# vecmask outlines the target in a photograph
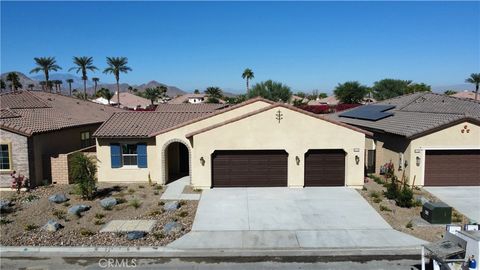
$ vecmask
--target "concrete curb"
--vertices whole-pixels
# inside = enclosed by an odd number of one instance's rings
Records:
[[[420,257],[421,250],[421,246],[409,247],[391,247],[369,248],[332,248],[310,249],[191,249],[185,250],[162,247],[33,247],[7,247],[1,246],[0,251],[0,257],[84,257],[127,257],[150,258],[184,258],[207,257],[353,257]]]

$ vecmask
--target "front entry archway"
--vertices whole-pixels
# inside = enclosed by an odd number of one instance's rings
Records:
[[[165,164],[165,185],[190,174],[190,156],[188,147],[183,143],[178,141],[174,141],[167,145],[164,152]]]

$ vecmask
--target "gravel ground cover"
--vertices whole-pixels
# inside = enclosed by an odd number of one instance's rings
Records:
[[[187,233],[191,230],[197,207],[199,201],[178,201],[178,209],[173,211],[164,211],[163,206],[170,201],[161,201],[160,197],[165,187],[145,184],[119,184],[99,183],[97,195],[94,200],[85,200],[74,194],[74,185],[53,185],[36,188],[30,192],[23,192],[19,194],[12,191],[0,192],[1,199],[12,201],[11,211],[1,213],[0,227],[1,235],[0,244],[7,246],[116,246],[163,246]],[[124,233],[99,233],[100,229],[110,220],[119,220],[133,219],[143,219],[156,220],[156,224],[152,231],[143,238],[129,241]],[[70,207],[79,204],[89,205],[90,209],[77,216],[67,213]],[[100,200],[108,197],[115,197],[119,203],[110,209],[101,208]],[[49,220],[57,221],[64,227],[55,232],[49,232],[42,228]],[[67,195],[69,201],[57,204],[49,201],[48,197],[58,193]],[[182,228],[168,233],[164,231],[164,225],[170,222],[177,222]]]
[[[358,191],[381,216],[395,229],[427,241],[436,241],[442,238],[445,231],[445,225],[433,225],[429,224],[421,218],[420,214],[422,210],[422,205],[420,204],[410,208],[403,208],[396,205],[395,201],[387,199],[382,193],[387,190],[383,185],[376,183],[373,179],[367,178],[363,189]],[[423,189],[414,188],[414,197],[423,197],[428,200],[434,202],[439,201],[438,199]],[[452,224],[464,224],[468,223],[468,219],[454,209],[452,215]]]

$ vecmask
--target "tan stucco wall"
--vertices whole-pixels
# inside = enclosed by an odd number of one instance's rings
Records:
[[[149,174],[153,182],[157,182],[158,180],[156,172],[158,165],[157,155],[154,138],[148,139],[121,139],[123,140],[115,139],[97,139],[97,153],[98,175],[98,182],[147,182]],[[110,143],[124,143],[126,144],[147,143],[147,168],[140,168],[132,166],[128,166],[119,168],[111,168]]]
[[[464,122],[428,135],[412,140],[405,154],[406,159],[408,153],[409,163],[412,165],[407,168],[407,170],[411,182],[415,176],[415,185],[424,185],[424,172],[425,150],[432,149],[480,149],[480,126],[466,122]],[[468,133],[461,133],[461,131],[466,125],[470,132]],[[420,157],[420,166],[416,166],[416,156]],[[419,153],[415,153],[415,149],[419,150]]]
[[[364,155],[365,135],[351,129],[317,119],[307,115],[281,107],[276,107],[266,111],[194,136],[192,140],[194,144],[192,166],[192,184],[198,188],[211,188],[211,156],[214,150],[253,150],[258,149],[285,150],[289,154],[288,161],[288,187],[304,187],[304,155],[310,149],[343,149],[346,153],[346,186],[359,187],[363,185],[364,169]],[[280,123],[276,120],[276,113],[280,110],[284,116]],[[355,164],[355,155],[360,157],[360,164]],[[203,167],[199,161],[202,156],[206,160]],[[297,155],[300,159],[300,165],[296,164],[295,159]],[[356,147],[359,152],[353,152]]]
[[[185,136],[189,133],[227,120],[265,107],[270,105],[268,102],[258,101],[205,119],[173,130],[159,135],[148,140],[147,151],[147,158],[148,168],[119,168],[117,169],[111,168],[110,151],[109,143],[121,143],[129,140],[111,139],[97,139],[98,177],[98,181],[109,182],[128,182],[137,181],[142,182],[147,181],[149,172],[153,182],[164,184],[167,176],[167,159],[165,153],[168,145],[173,142],[180,142],[186,145],[190,153],[193,146]]]

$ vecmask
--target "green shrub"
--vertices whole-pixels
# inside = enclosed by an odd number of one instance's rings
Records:
[[[162,190],[163,188],[164,187],[160,185],[156,185],[155,188],[157,190]]]
[[[120,198],[116,198],[117,202],[117,204],[121,204],[126,202],[127,200],[125,198],[121,197]]]
[[[80,228],[79,232],[80,234],[81,235],[86,237],[94,235],[95,233],[90,230],[86,228]]]
[[[362,188],[362,191],[367,191],[367,189],[364,185]]]
[[[413,226],[412,221],[410,221],[406,224],[406,228],[412,229],[413,231]]]
[[[102,225],[106,223],[102,220],[100,219],[99,219],[98,219],[94,221],[94,224],[97,225]]]
[[[142,205],[142,201],[141,203],[138,199],[134,199],[130,201],[129,204],[131,206],[135,208],[136,209],[137,209]]]
[[[70,171],[70,175],[75,182],[79,193],[85,199],[92,199],[96,190],[96,173],[97,169],[95,164],[92,158],[88,157],[81,153],[75,153],[72,157]]]
[[[375,191],[371,191],[373,192],[370,192],[370,197],[375,198],[379,198],[380,196],[381,195],[377,192]]]
[[[66,202],[62,204],[64,205],[62,206],[69,207],[71,204],[67,202]]]
[[[158,206],[162,206],[166,204],[165,203],[164,201],[159,201],[158,204]]]
[[[140,185],[139,184],[138,188],[142,189],[146,187],[142,185]]]
[[[11,223],[12,221],[5,218],[1,218],[0,221],[0,225],[5,225]]]
[[[39,199],[39,197],[35,195],[31,194],[30,194],[24,198],[23,201],[26,202],[31,202]]]
[[[159,195],[159,192],[158,191],[154,191],[153,194],[155,195]]]
[[[401,207],[411,208],[414,204],[413,196],[413,192],[409,187],[407,184],[404,184],[401,190],[398,192],[396,200],[396,204]]]
[[[453,211],[452,216],[452,222],[457,223],[462,222],[462,220],[463,220],[461,215],[455,211]]]
[[[177,214],[179,215],[177,216],[184,217],[188,216],[189,213],[186,211],[183,211]]]
[[[101,219],[105,217],[106,216],[102,213],[96,213],[95,216],[96,219]]]
[[[179,203],[179,205],[180,207],[187,204],[188,203],[184,200],[180,200]]]
[[[373,201],[375,203],[379,203],[383,200],[380,198],[374,198]]]
[[[24,226],[24,230],[27,231],[32,231],[38,228],[38,226],[34,224],[33,224],[29,223],[31,224],[27,224]]]
[[[391,212],[392,210],[386,206],[382,205],[380,205],[380,211],[382,211]]]
[[[372,179],[372,180],[378,184],[383,185],[385,182],[382,178],[378,176],[373,174],[369,174],[368,177]]]
[[[54,209],[52,213],[55,217],[61,220],[65,220],[67,215],[65,211],[63,210],[58,209]]]
[[[148,215],[151,216],[155,216],[160,215],[165,211],[161,210],[154,210],[150,211]]]
[[[153,234],[153,235],[156,240],[162,239],[166,236],[161,232],[156,232],[154,233]]]
[[[391,178],[391,182],[386,184],[388,185],[385,187],[387,188],[386,192],[384,192],[385,197],[389,199],[394,200],[397,198],[399,191],[399,189],[397,183],[397,178],[398,177],[394,176]]]
[[[134,194],[135,193],[135,189],[131,188],[129,189],[128,190],[129,195],[130,194]]]

